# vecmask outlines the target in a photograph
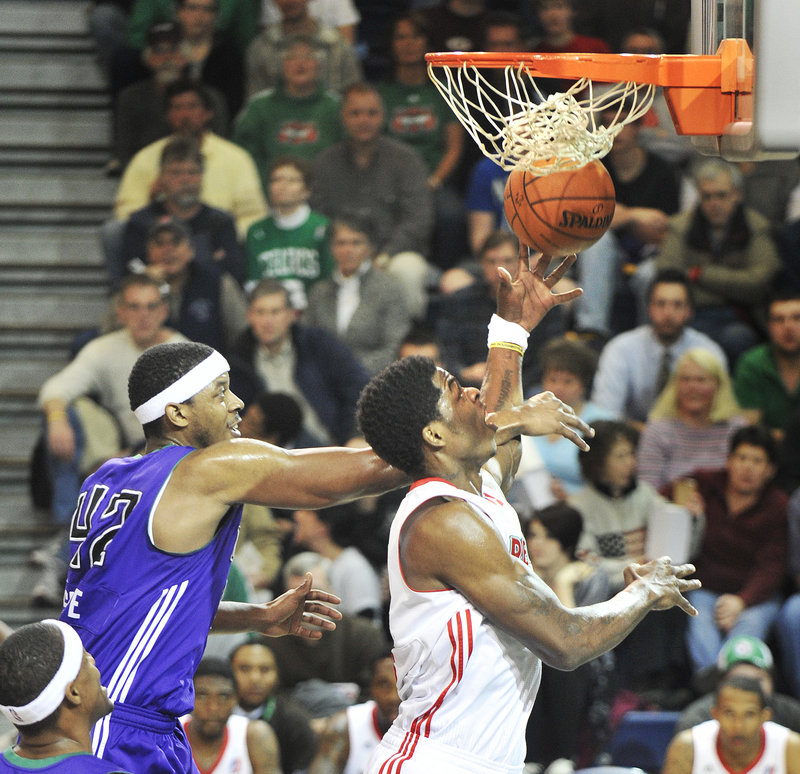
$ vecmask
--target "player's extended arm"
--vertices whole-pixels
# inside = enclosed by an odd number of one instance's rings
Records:
[[[246,735],[247,748],[253,774],[281,774],[281,767],[279,747],[275,733],[269,725],[262,720],[251,720],[248,724]]]
[[[215,533],[220,519],[231,504],[242,502],[292,509],[318,508],[368,495],[383,493],[408,482],[408,477],[385,463],[370,449],[329,448],[297,450],[286,450],[252,439],[236,439],[198,450],[184,458],[175,468],[158,505],[154,522],[154,535],[159,548],[178,553],[196,550],[210,541]]]
[[[335,714],[328,720],[320,737],[317,752],[308,769],[306,774],[341,774],[346,764],[350,754],[350,746],[349,733],[346,712],[342,711]]]
[[[700,587],[699,581],[685,578],[695,569],[691,564],[672,566],[665,557],[642,565],[631,564],[626,571],[626,587],[610,600],[592,606],[565,608],[547,585],[520,562],[510,556],[495,530],[462,501],[437,502],[419,509],[406,522],[400,536],[400,557],[404,576],[410,587],[420,590],[456,589],[490,620],[516,638],[549,665],[559,669],[571,670],[616,646],[650,611],[678,606],[691,615],[697,613],[682,593]]]
[[[336,608],[330,607],[342,601],[336,596],[321,590],[312,588],[313,579],[311,573],[306,573],[304,580],[300,585],[284,593],[266,604],[244,603],[223,601],[219,603],[212,626],[214,633],[256,631],[269,636],[281,636],[290,634],[310,639],[320,639],[324,630],[335,630],[335,622],[343,617]]]
[[[498,290],[497,315],[506,321],[519,325],[524,331],[531,332],[553,307],[576,298],[583,292],[578,288],[565,293],[553,293],[552,288],[575,261],[575,255],[567,256],[550,274],[544,276],[551,261],[550,257],[539,254],[532,266],[527,247],[520,245],[516,277],[512,280],[510,274],[502,267],[498,269],[500,282]],[[481,389],[481,396],[488,412],[494,413],[522,404],[522,352],[506,346],[504,341],[489,347],[487,362],[487,373]],[[503,433],[501,445],[495,458],[503,487],[508,487],[519,462],[518,442],[512,440],[519,434]]]
[[[667,750],[664,764],[660,774],[691,774],[693,767],[693,746],[692,733],[691,729],[686,729],[674,737]]]

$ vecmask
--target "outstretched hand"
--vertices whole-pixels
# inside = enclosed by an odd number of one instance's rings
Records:
[[[506,440],[505,436],[514,437],[520,434],[531,435],[560,435],[568,439],[583,451],[588,451],[589,446],[582,436],[594,437],[594,430],[577,415],[571,407],[560,400],[551,392],[543,392],[529,398],[519,406],[488,413],[485,418],[486,423],[498,430],[497,441],[500,445]]]
[[[321,590],[312,588],[313,579],[311,573],[306,573],[303,582],[298,586],[286,592],[264,606],[264,617],[263,624],[258,630],[264,634],[271,636],[281,636],[290,634],[310,639],[321,639],[324,630],[332,630],[336,628],[335,621],[342,619],[342,612],[331,606],[341,602],[337,596]]]
[[[697,609],[682,595],[688,591],[699,589],[702,585],[698,579],[687,579],[687,576],[695,572],[695,567],[691,564],[672,565],[669,557],[665,556],[640,564],[632,564],[625,568],[624,577],[626,586],[638,580],[646,585],[651,596],[656,598],[652,610],[665,610],[675,606],[679,607],[688,614],[694,616],[698,614]]]
[[[556,268],[545,277],[545,273],[553,258],[539,253],[532,266],[527,247],[520,243],[518,266],[515,279],[503,266],[498,268],[499,283],[498,294],[498,315],[508,321],[517,323],[528,331],[532,330],[553,307],[574,300],[582,294],[582,289],[576,288],[566,292],[555,293],[551,290],[576,260],[575,254],[566,256]]]

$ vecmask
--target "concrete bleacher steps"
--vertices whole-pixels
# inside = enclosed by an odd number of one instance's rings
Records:
[[[45,543],[54,532],[48,513],[34,507],[30,500],[28,474],[30,455],[42,425],[35,399],[42,382],[67,363],[71,344],[77,332],[97,325],[107,308],[107,285],[97,228],[109,215],[117,182],[102,175],[111,145],[110,101],[87,27],[88,0],[1,0],[0,5],[0,618],[15,626],[52,612],[30,607],[30,595],[40,572],[28,563],[29,552]]]

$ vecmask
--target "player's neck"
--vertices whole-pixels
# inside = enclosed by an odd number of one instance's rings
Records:
[[[77,739],[78,734],[65,735],[62,729],[53,729],[33,737],[23,737],[13,749],[16,754],[23,758],[34,760],[38,760],[62,755],[86,752],[91,752],[91,740],[87,731],[83,740]]]
[[[735,751],[719,748],[719,755],[727,770],[732,773],[748,771],[757,760],[762,748],[762,738],[759,736],[758,740],[744,749],[739,751]]]

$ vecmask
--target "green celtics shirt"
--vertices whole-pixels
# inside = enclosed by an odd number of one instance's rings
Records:
[[[378,86],[386,107],[386,129],[389,136],[412,146],[423,158],[430,173],[438,167],[445,150],[445,126],[455,120],[449,108],[433,84],[429,82],[421,85],[411,86],[390,82]]]
[[[270,278],[278,280],[287,287],[293,308],[304,309],[307,305],[307,293],[311,286],[317,281],[331,276],[334,263],[329,251],[327,237],[328,218],[303,205],[297,212],[289,216],[270,216],[254,223],[249,229],[246,236],[247,274],[248,283],[253,283],[261,279]]]

